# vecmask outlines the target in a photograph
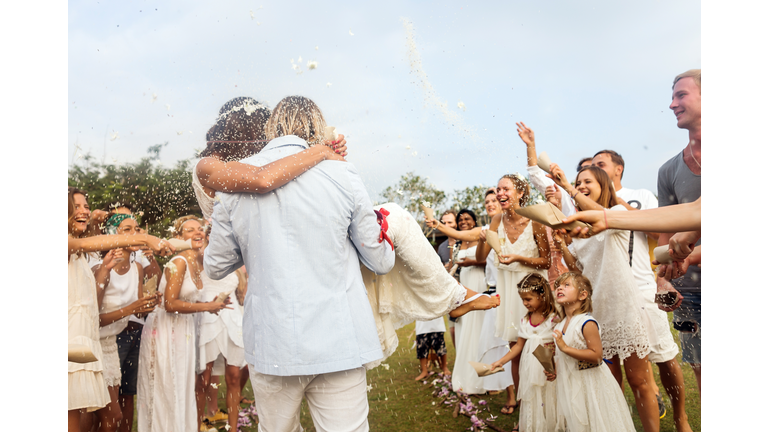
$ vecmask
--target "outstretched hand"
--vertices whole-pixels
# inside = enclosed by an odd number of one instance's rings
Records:
[[[517,131],[519,136],[527,146],[535,146],[535,139],[533,130],[529,128],[522,122],[516,123],[517,127]]]
[[[599,233],[607,229],[605,211],[592,210],[582,211],[567,217],[562,220],[563,225],[576,221],[580,221],[591,225],[591,235],[589,227],[576,227],[568,232],[572,238],[587,238]]]

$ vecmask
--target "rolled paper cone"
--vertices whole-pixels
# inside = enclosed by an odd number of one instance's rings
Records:
[[[93,353],[90,348],[84,345],[76,344],[68,344],[68,361],[76,363],[87,363],[97,361],[97,359]]]
[[[180,252],[186,250],[192,249],[191,241],[189,240],[182,240],[174,238],[170,239],[165,240],[175,248],[176,252]]]
[[[219,293],[215,300],[218,302],[222,302],[227,298],[229,297],[231,293],[235,291],[234,289],[227,292],[223,292]]]
[[[673,261],[669,254],[669,245],[663,245],[655,248],[653,252],[655,258],[658,263],[662,264],[671,264]]]
[[[498,233],[489,229],[486,232],[486,243],[492,247],[498,257],[501,255],[501,247],[498,235]]]
[[[146,282],[143,286],[143,297],[150,295],[154,295],[157,291],[157,275],[155,275]]]
[[[469,361],[468,363],[474,368],[479,377],[483,377],[504,371],[504,368],[500,366],[495,369],[491,369],[491,366],[487,364],[477,362]]]
[[[545,151],[544,151],[539,154],[539,155],[537,159],[537,164],[540,168],[546,172],[551,174],[550,169],[550,167],[552,163],[549,157]]]
[[[551,350],[541,344],[534,350],[533,354],[541,364],[547,372],[551,373],[555,373],[553,359],[554,355]]]
[[[591,226],[581,221],[574,221],[567,224],[561,223],[565,216],[556,206],[549,202],[545,202],[547,203],[526,206],[515,210],[516,213],[539,223],[550,227],[554,229],[562,229],[571,230],[576,227],[587,227],[591,231]]]
[[[332,126],[327,126],[325,129],[324,135],[324,139],[327,141],[335,141],[338,139],[338,135],[336,131],[336,128]]]
[[[425,214],[427,220],[431,220],[434,219],[434,211],[432,208],[428,207],[427,207],[422,204],[421,207]]]

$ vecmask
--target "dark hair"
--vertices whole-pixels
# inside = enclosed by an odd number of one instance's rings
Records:
[[[207,147],[198,155],[202,157],[208,157],[214,153],[231,152],[247,142],[264,141],[257,144],[257,153],[266,145],[264,130],[265,125],[271,114],[271,110],[265,105],[250,97],[236,97],[223,105],[219,111],[219,115],[215,123],[206,134]],[[235,160],[248,155],[239,154],[240,158],[232,154],[224,159]],[[219,142],[221,141],[233,141],[231,142]]]
[[[582,164],[587,161],[590,161],[594,158],[590,157],[587,157],[583,158],[578,162],[577,169],[576,171],[579,172],[582,168]]]
[[[464,208],[466,209],[461,209],[458,213],[456,217],[457,224],[460,217],[464,214],[468,214],[473,220],[475,224],[476,227],[477,225],[477,219],[476,215],[472,210],[468,209]]]
[[[517,285],[519,294],[530,292],[536,293],[545,304],[545,309],[542,315],[546,319],[552,314],[556,312],[555,301],[548,283],[547,279],[537,273],[528,273]],[[526,316],[529,320],[532,312],[528,312]]]
[[[577,184],[579,177],[583,171],[590,171],[594,176],[601,188],[601,194],[595,201],[605,209],[609,209],[614,206],[619,204],[618,198],[613,187],[613,183],[608,176],[608,175],[603,169],[596,166],[587,166],[580,170],[576,178]]]
[[[493,188],[489,188],[485,193],[484,197],[486,197],[491,194],[497,195],[496,194],[496,189],[492,187]]]
[[[625,166],[624,160],[621,155],[616,152],[612,150],[603,150],[596,153],[593,158],[601,154],[608,154],[610,157],[613,164],[621,166],[623,168],[621,174],[620,179],[623,179],[624,170]]]

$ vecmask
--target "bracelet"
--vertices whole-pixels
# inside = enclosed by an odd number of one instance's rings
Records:
[[[607,212],[605,208],[603,209],[604,213],[604,216],[606,228],[606,229],[610,228],[608,227]]]
[[[575,197],[579,192],[579,191],[574,189],[574,193],[571,195],[570,195],[572,199],[575,199]]]

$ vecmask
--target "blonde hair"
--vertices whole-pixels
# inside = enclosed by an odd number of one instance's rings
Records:
[[[591,283],[588,278],[580,274],[572,272],[566,272],[559,276],[554,283],[555,289],[556,289],[568,280],[571,280],[573,286],[577,288],[579,292],[584,291],[588,293],[587,298],[582,303],[576,314],[586,313],[590,313],[593,311],[592,302],[592,297],[593,291]]]
[[[693,79],[698,88],[701,93],[701,69],[691,69],[676,76],[673,82],[673,91],[675,85],[679,80],[688,77],[694,78]]]
[[[182,232],[182,228],[185,223],[190,220],[194,220],[198,222],[202,226],[204,222],[200,218],[194,215],[188,215],[179,218],[174,221],[173,230],[175,236],[181,236]]]
[[[516,190],[523,193],[522,194],[519,200],[519,206],[524,207],[528,200],[530,195],[530,187],[527,181],[521,179],[518,175],[507,174],[502,176],[499,181],[502,179],[506,179],[510,180],[513,184]]]
[[[264,130],[267,140],[271,140],[283,136],[290,135],[294,135],[306,141],[310,146],[322,142],[324,138],[326,123],[321,111],[317,105],[311,100],[302,96],[288,96],[279,102],[273,111],[271,116],[267,122]]]
[[[520,294],[531,292],[539,296],[539,299],[543,301],[545,305],[545,308],[542,314],[545,318],[556,312],[555,303],[551,290],[547,281],[544,277],[536,273],[528,273],[518,284],[518,294]],[[528,312],[525,317],[530,319],[532,312]]]

